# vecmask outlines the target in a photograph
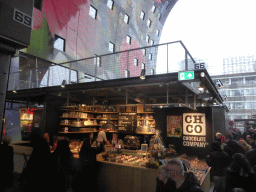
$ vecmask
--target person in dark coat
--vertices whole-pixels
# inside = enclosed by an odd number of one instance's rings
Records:
[[[97,182],[98,164],[96,158],[97,154],[100,153],[100,149],[96,147],[91,147],[91,143],[89,138],[85,138],[82,146],[79,153],[80,169],[80,171],[74,179],[72,183],[72,188],[74,192],[83,191],[84,191],[84,187],[85,185],[90,186],[92,186],[87,189],[88,192],[97,190]]]
[[[256,148],[252,149],[246,152],[245,155],[247,159],[252,167],[256,166],[256,149],[254,149]]]
[[[239,188],[243,189],[247,192],[255,192],[255,173],[250,165],[248,161],[244,155],[240,153],[237,153],[233,155],[232,161],[230,165],[231,166],[227,168],[226,175],[226,179],[225,183],[226,187],[226,192],[230,192],[231,191],[235,188]]]
[[[52,169],[52,165],[51,156],[48,144],[43,138],[39,137],[35,143],[34,144],[34,148],[25,168],[21,174],[19,178],[21,191],[32,192],[36,191],[39,192],[44,192],[51,191],[54,180]]]
[[[225,188],[225,182],[224,184],[225,178],[225,170],[228,166],[230,163],[230,159],[227,153],[222,150],[221,147],[220,143],[218,141],[214,141],[211,145],[212,150],[209,156],[206,157],[206,162],[209,167],[211,167],[211,172],[210,170],[211,177],[211,181],[213,181],[217,192],[223,192]]]
[[[14,180],[13,173],[14,168],[13,153],[13,147],[9,146],[9,145],[11,142],[11,138],[7,136],[4,136],[2,139],[3,143],[0,146],[0,155],[1,153],[0,162],[1,167],[0,170],[0,191],[4,191],[4,188],[11,188],[13,185],[13,178]]]
[[[168,192],[175,191],[176,187],[176,183],[174,181],[167,177],[167,170],[166,165],[163,165],[159,167],[157,179],[156,186],[156,192]]]
[[[246,136],[246,140],[250,146],[254,149],[256,145],[255,144],[255,135],[253,134],[249,135]]]
[[[74,158],[69,146],[69,142],[66,138],[62,140],[58,141],[56,150],[54,151],[52,155],[55,178],[55,182],[54,187],[58,191],[65,192],[71,188],[71,184],[74,176],[76,173],[76,169],[74,161]]]
[[[175,192],[203,192],[200,186],[200,184],[197,178],[193,172],[184,172],[184,167],[182,163],[183,162],[178,159],[172,159],[167,162],[167,177],[173,180],[176,184],[176,188]]]
[[[224,151],[229,155],[230,161],[232,160],[232,156],[236,153],[238,153],[245,154],[245,150],[244,149],[238,142],[239,141],[233,140],[233,139],[231,135],[229,134],[225,136],[227,141],[226,145],[224,147]]]

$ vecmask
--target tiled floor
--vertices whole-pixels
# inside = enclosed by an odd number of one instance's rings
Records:
[[[21,192],[19,189],[19,184],[18,177],[19,179],[19,174],[15,173],[14,176],[14,180],[13,187],[5,190],[5,192]],[[213,192],[214,186],[212,182],[211,183],[210,191],[208,192]]]

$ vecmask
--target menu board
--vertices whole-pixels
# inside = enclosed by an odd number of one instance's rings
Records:
[[[168,114],[167,119],[167,137],[182,137],[182,116],[169,116]]]
[[[137,121],[137,117],[136,113],[119,113],[118,127],[118,131],[124,133],[135,133],[136,129]]]

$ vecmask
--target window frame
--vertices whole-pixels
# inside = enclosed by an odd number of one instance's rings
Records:
[[[116,52],[115,51],[115,44],[109,41],[109,51],[112,53]],[[114,50],[110,50],[110,45],[114,46],[111,48]]]
[[[107,6],[108,6],[110,10],[113,10],[114,5],[114,1],[112,0],[108,0],[107,2]],[[112,2],[111,6],[109,6],[109,3]]]
[[[145,18],[145,13],[142,9],[140,16],[140,17],[143,21]],[[143,17],[142,15],[143,13]]]
[[[143,61],[142,63],[142,69],[145,69],[145,65],[146,65]]]
[[[158,28],[156,31],[156,36],[159,36],[160,34],[160,30]]]
[[[127,24],[129,24],[129,18],[130,20],[129,14],[128,16],[125,12],[124,18],[124,22]],[[127,17],[127,22],[126,20]]]
[[[149,43],[150,39],[150,37],[147,33],[146,38],[146,43]]]
[[[97,12],[98,12],[96,8],[91,5],[90,4],[89,12],[89,16],[96,20],[97,18]],[[91,15],[91,10],[95,10],[95,15],[93,15],[95,16]]]
[[[152,22],[151,19],[148,19],[147,24],[148,27],[151,27]]]
[[[59,50],[60,51],[65,52],[66,48],[66,39],[65,39],[62,37],[56,34],[55,34],[53,46],[54,48]],[[54,46],[57,46],[55,44],[57,39],[59,39],[63,40],[63,49],[60,49]]]
[[[131,45],[131,36],[127,35],[126,38],[126,42],[127,44]]]
[[[151,68],[151,75],[154,75],[154,70],[155,69]]]
[[[38,9],[38,10],[42,11],[43,0],[34,0],[34,8]]]
[[[151,60],[152,60],[152,53],[149,53],[148,55],[148,59]]]
[[[134,58],[134,65],[137,66],[138,66],[138,58]]]
[[[146,49],[144,49],[146,48],[142,49],[142,52],[143,56],[146,56]]]
[[[156,6],[154,4],[151,9],[152,13],[155,13],[156,9]]]
[[[125,69],[125,78],[129,78],[130,76],[130,71],[127,69]]]
[[[154,44],[154,40],[151,39],[150,41],[150,45],[153,46]]]
[[[161,13],[158,13],[157,18],[159,21],[162,15]]]

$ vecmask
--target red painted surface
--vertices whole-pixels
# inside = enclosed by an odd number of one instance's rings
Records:
[[[101,32],[100,27],[100,21],[96,20],[89,16],[89,9],[91,2],[90,0],[43,0],[42,12],[34,8],[33,15],[33,30],[38,30],[42,25],[43,20],[45,16],[52,38],[56,34],[67,40],[66,41],[66,53],[72,57],[77,54],[78,58],[73,59],[83,58],[87,56],[89,52],[94,52],[95,42],[97,35]]]
[[[129,52],[129,56],[128,57],[128,52],[121,53],[118,60],[119,60],[120,68],[121,73],[122,77],[125,77],[125,71],[127,68],[127,62],[129,58],[129,64],[130,77],[136,76],[140,76],[141,71],[142,67],[142,62],[145,63],[145,56],[143,56],[142,50],[137,50],[139,51],[135,51]],[[129,45],[126,41],[126,39],[123,39],[120,49],[120,51],[122,51],[132,49],[140,48],[139,44],[138,44],[137,40],[133,39],[132,38],[131,45]],[[138,60],[138,66],[135,66],[134,63],[134,58],[137,58]],[[146,71],[147,69],[147,64],[146,66]]]
[[[40,29],[41,26],[43,22],[43,13],[39,10],[34,8],[33,11],[33,25],[32,30],[35,30]]]

